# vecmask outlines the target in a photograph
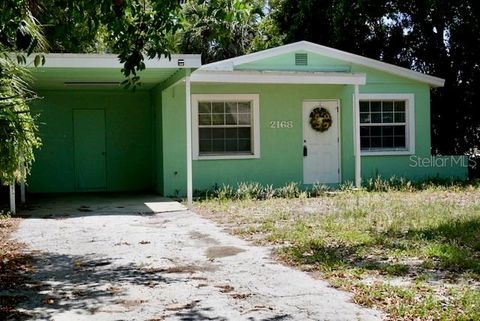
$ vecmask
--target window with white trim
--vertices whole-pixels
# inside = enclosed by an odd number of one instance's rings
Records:
[[[413,128],[413,95],[397,94],[362,94],[360,97],[360,135],[361,149],[362,153],[379,153],[392,152],[390,154],[406,152],[413,152],[414,139]]]
[[[258,156],[258,123],[258,95],[193,95],[192,98],[194,134],[194,158],[199,159],[238,158],[252,158]]]

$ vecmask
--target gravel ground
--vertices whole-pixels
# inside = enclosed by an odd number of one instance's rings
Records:
[[[330,288],[326,282],[314,279],[307,274],[272,261],[269,248],[253,246],[223,231],[213,223],[190,211],[184,210],[176,203],[159,200],[144,204],[145,199],[111,200],[81,198],[41,204],[29,212],[30,218],[25,219],[14,236],[16,240],[26,243],[36,259],[36,272],[30,285],[31,291],[23,293],[28,299],[21,304],[21,310],[38,320],[248,320],[381,320],[381,313],[351,303],[349,294]]]

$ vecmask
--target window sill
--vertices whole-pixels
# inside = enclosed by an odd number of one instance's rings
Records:
[[[194,160],[233,160],[252,159],[257,159],[261,157],[258,155],[249,154],[247,155],[211,155],[205,156],[207,155],[201,156],[196,156],[192,159]]]
[[[377,151],[361,151],[361,156],[397,156],[414,155],[414,151],[408,150],[400,150],[396,151],[392,150],[381,150]]]

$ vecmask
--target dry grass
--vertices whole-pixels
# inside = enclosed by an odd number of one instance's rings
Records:
[[[22,250],[26,245],[10,240],[11,234],[17,227],[21,220],[4,215],[0,215],[0,294],[0,320],[21,320],[28,316],[16,310],[16,306],[27,298],[21,295],[15,295],[19,290],[24,289],[26,283],[28,279],[28,274],[32,272],[31,256],[25,254]]]
[[[296,199],[271,199],[263,201],[245,200],[208,200],[194,204],[197,211],[221,224],[233,233],[258,243],[273,245],[278,259],[327,279],[333,286],[353,292],[356,303],[381,309],[393,320],[480,320],[480,187],[468,186],[432,187],[423,190],[379,192],[351,191],[327,194],[318,198]]]

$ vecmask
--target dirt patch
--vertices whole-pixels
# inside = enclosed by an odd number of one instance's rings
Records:
[[[209,235],[196,231],[192,231],[188,233],[190,234],[191,239],[201,241],[199,242],[205,243],[208,245],[217,245],[220,243]]]
[[[242,249],[237,247],[229,246],[215,246],[207,249],[205,255],[210,259],[221,258],[226,257],[233,256],[245,251],[245,250]]]

